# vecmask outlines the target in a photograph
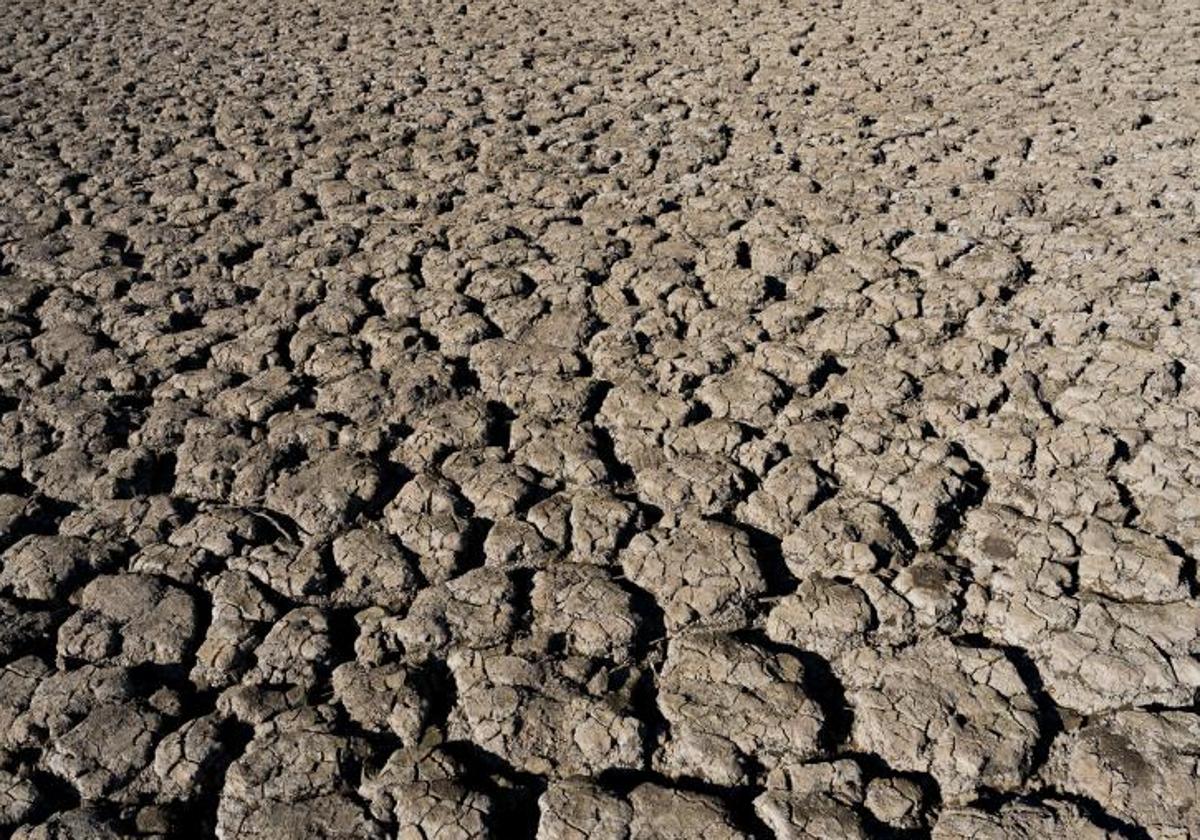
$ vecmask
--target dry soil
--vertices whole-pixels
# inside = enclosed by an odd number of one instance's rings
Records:
[[[742,838],[1200,838],[1200,326],[1200,150],[1200,6],[1194,0],[1011,2],[627,0],[238,0],[11,0],[0,14],[0,833],[25,839],[134,837],[671,840]]]

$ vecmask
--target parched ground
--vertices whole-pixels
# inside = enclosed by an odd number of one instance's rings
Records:
[[[1200,838],[1200,221],[1200,6],[1191,0],[1066,2],[479,0],[445,3],[374,0],[12,0],[0,18],[0,835],[51,840],[127,837],[676,840],[742,838]]]

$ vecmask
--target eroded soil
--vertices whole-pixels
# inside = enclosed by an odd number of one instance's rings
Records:
[[[16,837],[423,838],[1199,838],[1200,268],[1197,222],[1200,7],[1188,0],[1039,3],[483,1],[12,2],[0,17],[0,831]]]

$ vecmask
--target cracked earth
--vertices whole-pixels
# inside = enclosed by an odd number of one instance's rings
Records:
[[[1200,838],[1200,328],[1200,232],[1197,228],[1200,8],[1188,0],[984,3],[548,0],[211,2],[14,0],[0,17],[0,835],[33,840],[134,837],[665,840],[745,838]]]

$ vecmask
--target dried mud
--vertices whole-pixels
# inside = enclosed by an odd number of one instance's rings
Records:
[[[1200,413],[1200,233],[1197,229],[1200,9],[1194,2],[598,2],[79,2],[13,0],[0,17],[0,833],[17,838],[722,838],[1200,838]]]

